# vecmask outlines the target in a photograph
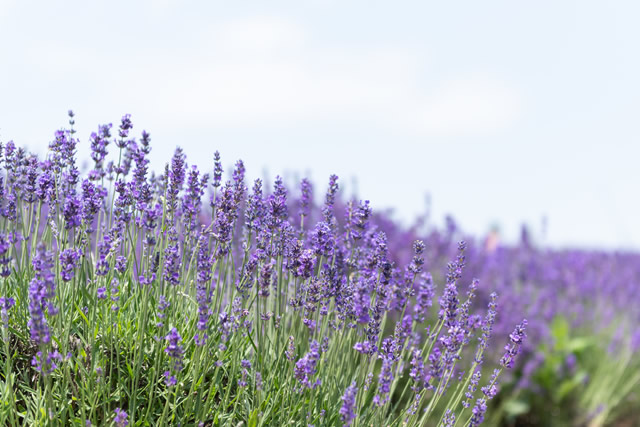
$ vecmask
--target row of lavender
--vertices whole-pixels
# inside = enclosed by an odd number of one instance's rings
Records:
[[[453,243],[456,231],[421,233],[403,230],[383,216],[373,215],[368,202],[341,202],[337,177],[332,176],[322,205],[314,205],[311,184],[303,179],[299,192],[288,192],[279,177],[267,193],[258,179],[248,189],[243,162],[237,162],[226,183],[220,157],[216,152],[210,176],[189,165],[179,148],[160,176],[149,172],[150,136],[144,132],[139,140],[130,135],[133,123],[125,115],[116,132],[107,124],[90,136],[93,166],[83,179],[75,162],[76,139],[70,112],[70,129],[57,132],[45,158],[40,160],[9,142],[2,149],[0,264],[4,362],[0,422],[12,425],[41,423],[91,425],[131,423],[225,425],[242,421],[250,425],[296,424],[323,425],[476,425],[483,422],[489,401],[504,402],[499,384],[517,396],[540,385],[547,361],[562,355],[562,363],[589,366],[582,353],[595,351],[591,341],[577,340],[570,331],[597,326],[627,362],[612,358],[624,381],[604,384],[596,370],[587,378],[574,368],[570,384],[588,384],[578,406],[586,408],[588,418],[602,423],[631,394],[634,342],[625,322],[633,321],[637,261],[632,255],[541,253],[529,245],[489,252],[472,243]],[[501,403],[494,412],[500,418],[511,407]],[[526,357],[515,365],[522,347]],[[524,341],[526,328],[532,339]]]
[[[512,324],[524,315],[530,322],[527,339],[517,366],[503,382],[503,406],[512,408],[516,416],[528,412],[527,422],[559,425],[557,412],[552,419],[545,419],[544,411],[554,408],[561,412],[567,424],[572,425],[575,420],[600,425],[622,417],[638,417],[640,395],[636,389],[640,381],[640,253],[585,250],[551,250],[535,244],[527,229],[523,227],[520,241],[514,245],[495,245],[491,235],[484,240],[466,238],[468,263],[461,280],[468,281],[476,276],[493,289],[481,288],[478,293],[477,303],[484,304],[489,300],[489,293],[495,290],[501,297],[501,309],[494,326],[494,334],[501,335],[509,333]],[[455,250],[456,240],[464,234],[449,217],[444,230],[426,226],[423,218],[410,228],[402,229],[385,215],[381,215],[373,221],[390,236],[389,246],[400,262],[406,262],[411,255],[402,248],[402,242],[419,237],[426,243],[425,267],[437,273]],[[507,411],[500,410],[501,419],[505,417]]]

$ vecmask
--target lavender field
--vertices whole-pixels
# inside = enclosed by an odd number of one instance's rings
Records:
[[[290,189],[279,176],[271,184],[252,179],[239,159],[232,170],[224,170],[220,153],[211,153],[211,168],[200,171],[178,147],[165,165],[150,165],[151,135],[136,131],[128,114],[115,125],[101,125],[89,136],[76,134],[71,110],[67,127],[53,133],[45,156],[37,157],[10,140],[0,147],[0,236],[2,347],[0,425],[157,426],[478,426],[571,426],[638,425],[640,406],[640,254],[581,250],[552,250],[533,242],[525,227],[518,245],[497,245],[463,232],[451,218],[443,230],[417,218],[414,226],[401,226],[366,200],[345,198],[340,190],[340,180],[335,174],[318,184],[305,179]],[[76,153],[79,144],[91,145],[89,169],[81,170]]]

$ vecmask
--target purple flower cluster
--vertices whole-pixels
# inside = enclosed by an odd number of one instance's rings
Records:
[[[171,360],[171,369],[165,372],[165,380],[167,385],[172,386],[177,383],[176,374],[182,370],[183,366],[184,349],[181,343],[182,339],[176,328],[174,326],[165,338],[167,340],[168,344],[164,351],[168,355]]]
[[[538,250],[529,237],[513,248],[465,239],[451,218],[444,229],[428,229],[423,221],[407,229],[371,207],[370,201],[342,198],[337,175],[331,175],[322,203],[314,204],[314,189],[308,178],[291,188],[280,175],[271,183],[260,179],[250,180],[242,160],[225,174],[218,151],[209,166],[194,166],[178,147],[161,175],[150,165],[150,135],[133,136],[131,115],[124,115],[116,131],[109,123],[90,135],[92,166],[83,180],[75,159],[77,140],[72,129],[57,132],[44,161],[9,142],[0,149],[0,226],[1,319],[8,344],[29,335],[32,365],[46,380],[75,379],[78,372],[49,375],[64,361],[59,352],[77,351],[79,363],[63,368],[100,370],[100,388],[131,400],[127,409],[137,423],[148,412],[154,422],[167,424],[166,411],[185,416],[183,423],[244,421],[255,414],[265,417],[264,424],[329,423],[384,425],[403,420],[408,425],[426,425],[430,417],[441,417],[438,425],[481,424],[500,389],[532,379],[540,362],[535,356],[542,343],[553,342],[552,321],[565,318],[571,332],[577,327],[593,327],[604,333],[621,317],[620,338],[611,342],[612,348],[640,348],[640,316],[637,312],[640,259],[638,255]],[[107,403],[92,413],[101,414],[98,422],[128,425],[128,413]],[[581,358],[573,354],[561,357],[569,372],[580,372]],[[117,394],[111,389],[122,366],[129,372]],[[162,417],[153,405],[143,412],[137,407],[155,401],[165,405]],[[492,344],[493,334],[510,338],[504,349]],[[149,388],[149,393],[135,393],[140,383]],[[238,412],[231,417],[223,413],[231,408]],[[134,360],[125,360],[131,347]]]
[[[356,398],[358,391],[355,380],[345,391],[342,397],[342,406],[339,412],[344,426],[346,427],[350,426],[352,422],[356,417],[355,409],[356,402]]]
[[[37,249],[36,256],[33,261],[33,267],[36,274],[29,287],[29,307],[30,319],[28,323],[30,330],[32,340],[38,345],[46,344],[50,342],[51,336],[46,314],[50,316],[57,314],[57,310],[54,304],[55,292],[56,289],[54,276],[52,271],[53,265],[51,253],[48,252],[43,244],[40,244]]]
[[[302,385],[307,388],[314,388],[320,385],[320,379],[313,380],[313,378],[316,373],[318,363],[320,359],[320,346],[318,342],[314,340],[310,344],[309,352],[302,358],[297,361],[295,365],[295,371],[294,369],[295,376]]]

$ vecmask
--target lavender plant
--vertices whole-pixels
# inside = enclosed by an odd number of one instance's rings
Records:
[[[524,316],[531,321],[528,330],[528,337],[515,364],[502,378],[502,393],[494,400],[490,424],[497,424],[502,420],[511,423],[519,421],[536,425],[573,425],[580,423],[596,426],[620,423],[637,418],[640,398],[636,390],[640,379],[640,256],[632,252],[614,252],[568,249],[548,249],[535,241],[524,227],[521,238],[517,244],[493,246],[467,236],[467,261],[462,277],[463,282],[476,277],[493,284],[493,289],[478,287],[476,303],[489,304],[494,290],[501,296],[501,311],[494,324],[495,334],[503,336],[510,333],[513,327]],[[439,271],[456,250],[456,239],[465,235],[452,219],[448,217],[445,230],[428,225],[427,217],[404,229],[384,214],[374,215],[373,222],[390,237],[387,244],[397,263],[409,263],[413,255],[403,247],[403,242],[419,238],[425,242],[425,264],[432,272],[436,280],[444,281]],[[499,346],[491,346],[488,350],[489,360],[500,359]]]
[[[496,396],[502,371],[511,369],[525,342],[527,321],[519,322],[512,334],[494,338],[498,296],[494,294],[482,308],[476,302],[480,282],[461,280],[467,263],[467,245],[461,241],[441,283],[425,271],[430,243],[403,241],[412,253],[404,264],[381,227],[375,223],[369,201],[350,202],[340,211],[338,176],[331,176],[323,205],[314,206],[310,181],[302,180],[300,194],[292,196],[280,178],[276,179],[271,193],[264,195],[260,179],[255,181],[249,194],[244,164],[239,160],[225,182],[220,155],[215,152],[211,180],[178,149],[161,176],[149,172],[150,134],[133,137],[133,121],[125,114],[118,127],[102,124],[90,137],[93,164],[83,179],[75,161],[77,141],[72,111],[69,128],[57,132],[42,160],[9,142],[2,147],[0,198],[0,258],[3,355],[1,424],[18,425],[237,425],[421,425],[474,426],[483,422],[489,401]],[[482,369],[490,356],[497,369]]]

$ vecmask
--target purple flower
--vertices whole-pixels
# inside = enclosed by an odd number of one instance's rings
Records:
[[[505,347],[505,353],[501,359],[500,362],[501,365],[506,368],[512,368],[515,362],[515,358],[520,352],[522,344],[526,335],[525,330],[527,326],[527,321],[525,318],[521,323],[516,326],[514,330],[509,337],[510,341]]]
[[[126,271],[127,265],[127,258],[123,256],[117,256],[115,261],[115,265],[114,268],[118,273],[122,274]]]
[[[316,372],[317,364],[320,358],[320,346],[317,341],[313,340],[310,344],[309,352],[302,358],[297,361],[294,369],[294,373],[296,377],[305,388],[314,388],[320,383],[311,381]]]
[[[466,392],[465,393],[466,400],[462,402],[463,408],[468,408],[475,392],[476,392],[481,376],[481,369],[477,368],[472,375]]]
[[[247,387],[247,380],[248,372],[246,369],[242,369],[242,374],[241,379],[238,380],[238,386],[241,388]]]
[[[242,160],[238,160],[236,163],[235,168],[233,172],[233,180],[234,184],[233,189],[234,197],[234,201],[236,208],[240,205],[241,201],[244,199],[244,195],[246,191],[246,188],[244,184],[245,170],[244,164]]]
[[[217,150],[214,154],[214,164],[213,181],[212,186],[216,189],[221,186],[221,182],[223,170],[221,162],[221,158],[219,153]]]
[[[233,229],[234,223],[237,217],[237,207],[231,182],[227,182],[222,189],[216,206],[215,219],[214,223],[216,234],[216,239],[218,242],[218,249],[216,254],[219,258],[229,253],[231,243],[233,236]]]
[[[274,190],[267,200],[267,223],[272,231],[279,229],[288,216],[286,201],[287,201],[287,193],[281,177],[277,175],[274,185]]]
[[[261,224],[262,224],[265,211],[262,189],[262,181],[256,178],[251,195],[247,201],[247,206],[245,212],[245,224],[248,230],[259,229]]]
[[[411,367],[410,372],[410,378],[416,383],[413,387],[413,390],[416,392],[420,391],[423,387],[423,380],[425,373],[425,368],[421,354],[421,350],[413,350],[413,356],[410,362]]]
[[[28,323],[30,330],[32,340],[38,345],[49,343],[50,339],[50,332],[44,310],[51,316],[56,314],[57,310],[53,304],[55,297],[55,282],[52,270],[53,267],[52,256],[46,249],[43,243],[40,243],[36,250],[36,255],[33,261],[35,276],[32,280],[29,287],[29,307],[30,319]]]
[[[329,187],[325,199],[325,204],[323,210],[324,221],[328,224],[332,224],[334,217],[333,211],[335,202],[335,198],[337,194],[339,187],[338,182],[338,175],[330,175]]]
[[[373,401],[376,406],[383,406],[389,399],[389,393],[391,389],[391,385],[393,380],[393,359],[390,357],[382,357],[382,366],[379,374],[378,381],[378,389]]]
[[[356,398],[358,390],[356,386],[355,380],[345,391],[341,399],[343,403],[339,411],[344,426],[346,427],[350,426],[352,422],[356,417],[356,412],[355,414],[356,406]]]
[[[273,261],[266,263],[262,266],[258,279],[258,295],[267,298],[270,294],[270,289],[273,279],[273,268],[276,262]]]
[[[370,203],[367,199],[363,202],[361,201],[355,211],[351,213],[350,222],[350,226],[349,230],[351,239],[355,241],[362,239],[367,228],[371,213]]]
[[[443,417],[443,424],[442,422],[443,427],[452,427],[455,425],[456,421],[456,417],[455,412],[450,409],[447,409]]]
[[[166,282],[173,286],[177,286],[180,282],[180,270],[182,265],[181,256],[179,249],[177,230],[173,227],[169,231],[169,242],[165,251],[163,273],[163,277]]]
[[[295,352],[295,340],[293,336],[289,336],[288,341],[288,348],[287,346],[286,356],[289,361],[293,361],[295,357],[296,353]]]
[[[123,410],[117,407],[114,411],[115,415],[114,422],[117,427],[123,427],[128,426],[129,422],[128,421],[128,414]]]
[[[131,195],[134,201],[137,209],[142,210],[151,202],[152,195],[150,186],[147,180],[148,165],[149,161],[146,157],[147,151],[142,148],[137,146],[132,140],[129,145],[132,158],[135,162],[135,168],[133,174],[133,178],[130,184],[130,189]]]
[[[47,354],[43,361],[43,354],[40,350],[32,359],[31,364],[37,372],[39,372],[44,375],[48,375],[52,373],[58,366],[56,362],[60,363],[63,359],[61,354],[56,350]]]
[[[440,318],[445,320],[445,325],[450,326],[454,326],[457,324],[456,320],[458,313],[458,308],[459,302],[458,295],[457,282],[461,276],[465,261],[464,251],[466,248],[466,242],[460,242],[458,246],[459,254],[454,262],[449,263],[447,276],[445,290],[440,300]]]
[[[299,203],[300,205],[299,214],[301,217],[301,222],[305,220],[303,219],[310,214],[310,209],[312,202],[312,184],[308,179],[304,178],[301,182],[300,186],[301,192],[301,197]]]
[[[174,374],[181,371],[183,367],[183,363],[184,349],[181,343],[182,339],[178,332],[174,326],[165,338],[168,342],[165,352],[169,357],[172,363],[171,370]]]
[[[332,255],[335,245],[335,241],[332,229],[328,222],[319,222],[311,233],[311,239],[313,247],[313,250],[317,256],[322,256],[329,257]]]
[[[79,199],[74,195],[70,195],[65,201],[63,210],[63,214],[65,221],[65,228],[68,230],[73,229],[81,225],[82,220],[81,213],[81,203]]]
[[[194,165],[188,175],[186,193],[183,198],[183,202],[182,206],[183,210],[183,218],[186,230],[188,234],[194,232],[198,223],[201,206],[201,198],[204,192],[204,187],[200,181],[199,172],[196,166]]]
[[[38,182],[37,187],[35,191],[36,196],[42,201],[50,204],[55,201],[56,196],[55,191],[55,179],[53,175],[49,170],[45,169],[42,174],[38,178]]]
[[[497,294],[494,292],[490,294],[490,301],[487,313],[481,327],[482,333],[480,337],[478,338],[479,342],[478,348],[476,354],[475,360],[478,364],[482,363],[483,357],[484,352],[488,346],[488,341],[491,336],[493,327],[497,313],[496,309],[497,307]]]
[[[416,296],[416,302],[414,306],[413,311],[416,321],[422,322],[425,320],[428,310],[432,305],[432,301],[435,291],[431,274],[427,273],[418,279],[416,286],[417,287]]]
[[[142,286],[150,286],[154,282],[156,278],[156,274],[152,273],[151,275],[146,275],[142,274],[138,276],[138,281],[141,287]]]
[[[87,231],[92,233],[93,229],[93,223],[95,216],[101,207],[106,196],[106,190],[102,187],[94,184],[89,180],[85,179],[82,183],[81,215],[82,221]]]
[[[104,167],[104,160],[108,154],[107,147],[109,143],[109,139],[111,136],[110,131],[112,127],[112,124],[98,126],[98,132],[93,132],[90,137],[91,147],[91,158],[95,161],[94,169],[91,174],[91,180],[97,181],[105,176]]]
[[[158,311],[157,316],[159,319],[163,319],[166,317],[165,310],[170,307],[170,303],[167,301],[165,296],[161,295],[159,299],[158,306]],[[157,327],[161,327],[165,325],[162,323],[164,322],[160,321],[156,324]]]
[[[116,303],[119,299],[119,283],[118,279],[114,277],[112,280],[110,285],[111,287],[110,291],[111,297],[112,302]],[[111,308],[115,311],[117,311],[117,306],[115,305]],[[115,309],[113,308],[116,307]]]
[[[423,241],[418,240],[415,241],[413,246],[414,252],[414,256],[409,267],[409,271],[416,275],[422,272],[422,267],[424,264],[424,258],[422,255],[425,249],[425,245]]]
[[[67,282],[73,279],[75,272],[75,268],[77,268],[79,260],[82,254],[80,250],[72,249],[66,249],[60,253],[60,257],[61,275],[63,281]]]
[[[23,171],[25,177],[24,198],[25,202],[32,203],[38,199],[37,191],[38,187],[37,185],[38,177],[38,162],[37,157],[32,155],[26,159],[26,165]]]
[[[173,218],[178,206],[178,196],[182,188],[185,178],[185,157],[181,148],[177,148],[173,156],[171,164],[171,168],[168,172],[168,180],[169,182],[167,190],[167,209],[169,217]]]
[[[0,317],[4,328],[7,329],[8,327],[8,312],[15,304],[15,300],[10,297],[0,297]]]
[[[11,272],[9,266],[11,259],[9,251],[11,243],[7,235],[0,233],[0,276],[5,277],[9,276]]]
[[[472,415],[469,421],[469,426],[474,427],[480,425],[484,420],[484,415],[487,409],[486,402],[483,398],[477,400],[476,404],[472,410]]]
[[[131,121],[131,115],[129,114],[125,114],[121,119],[121,123],[119,127],[119,137],[123,140],[127,138],[130,130],[134,127]],[[118,143],[119,148],[124,148],[124,144]]]

